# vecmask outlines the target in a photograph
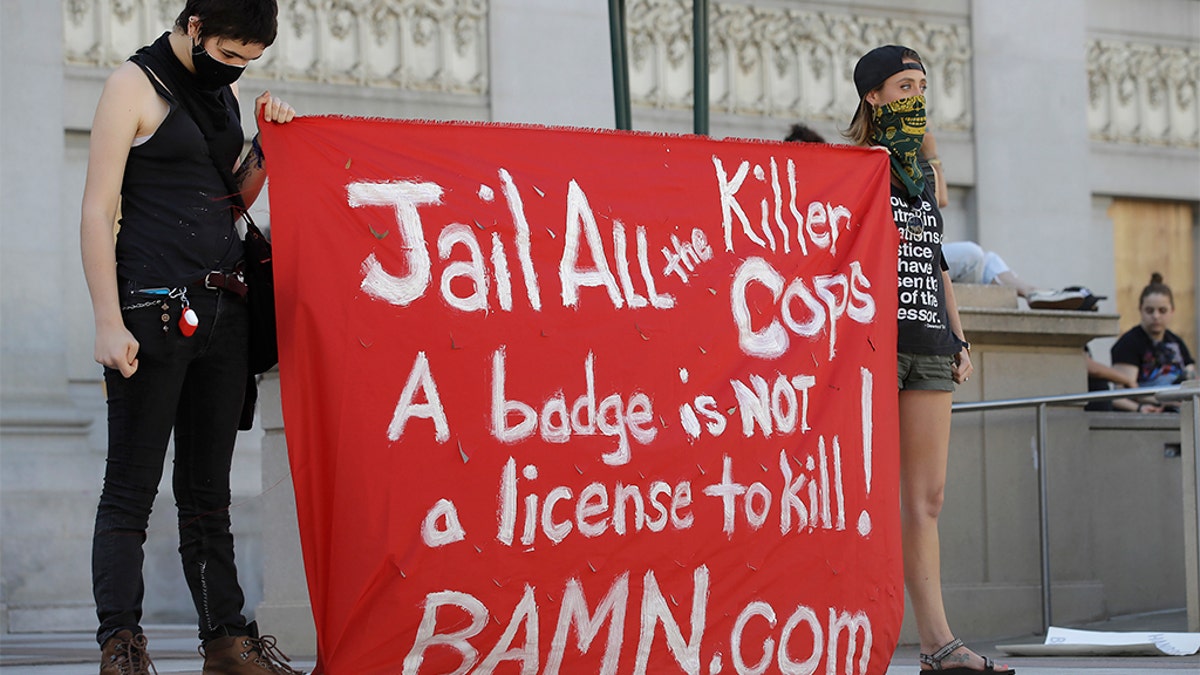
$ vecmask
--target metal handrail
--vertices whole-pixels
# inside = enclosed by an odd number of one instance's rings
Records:
[[[1137,398],[1177,391],[1188,383],[1174,385],[1091,392],[1078,394],[1070,394],[987,401],[953,403],[952,412],[963,412],[1019,408],[1042,404],[1053,405],[1062,405],[1103,400],[1113,400],[1123,398]],[[1187,394],[1180,398],[1188,398]]]
[[[1043,635],[1048,632],[1052,619],[1047,500],[1048,489],[1046,451],[1047,426],[1045,413],[1048,406],[1054,405],[1059,406],[1123,398],[1137,398],[1153,396],[1162,401],[1184,401],[1190,398],[1192,402],[1191,431],[1196,470],[1196,490],[1200,496],[1200,437],[1197,433],[1197,425],[1200,420],[1200,381],[1193,380],[1176,385],[1116,390],[987,401],[953,403],[952,412],[978,412],[1019,408],[1036,407],[1037,434],[1035,454],[1038,471]],[[1200,523],[1200,512],[1197,516]]]

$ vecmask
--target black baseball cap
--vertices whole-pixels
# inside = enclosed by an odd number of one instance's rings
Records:
[[[926,69],[920,63],[904,62],[904,53],[916,54],[915,50],[899,45],[887,45],[873,49],[860,58],[854,69],[854,80],[860,99],[868,93],[883,84],[888,78],[897,73],[908,69],[919,70],[924,73]]]

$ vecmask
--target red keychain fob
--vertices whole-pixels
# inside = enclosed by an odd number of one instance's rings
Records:
[[[192,336],[196,331],[199,322],[196,314],[189,306],[185,305],[178,324],[182,334],[186,337]]]

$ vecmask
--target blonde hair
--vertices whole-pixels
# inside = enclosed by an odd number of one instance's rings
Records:
[[[873,106],[865,98],[860,101],[859,106],[848,128],[843,131],[843,136],[856,146],[869,146],[874,133],[873,112]]]

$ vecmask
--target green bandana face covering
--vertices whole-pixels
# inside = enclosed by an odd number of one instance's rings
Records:
[[[910,197],[915,197],[924,191],[925,178],[917,160],[919,150],[922,144],[926,126],[925,95],[916,95],[875,108],[872,117],[875,129],[872,140],[875,144],[889,148],[892,173],[905,187]]]

